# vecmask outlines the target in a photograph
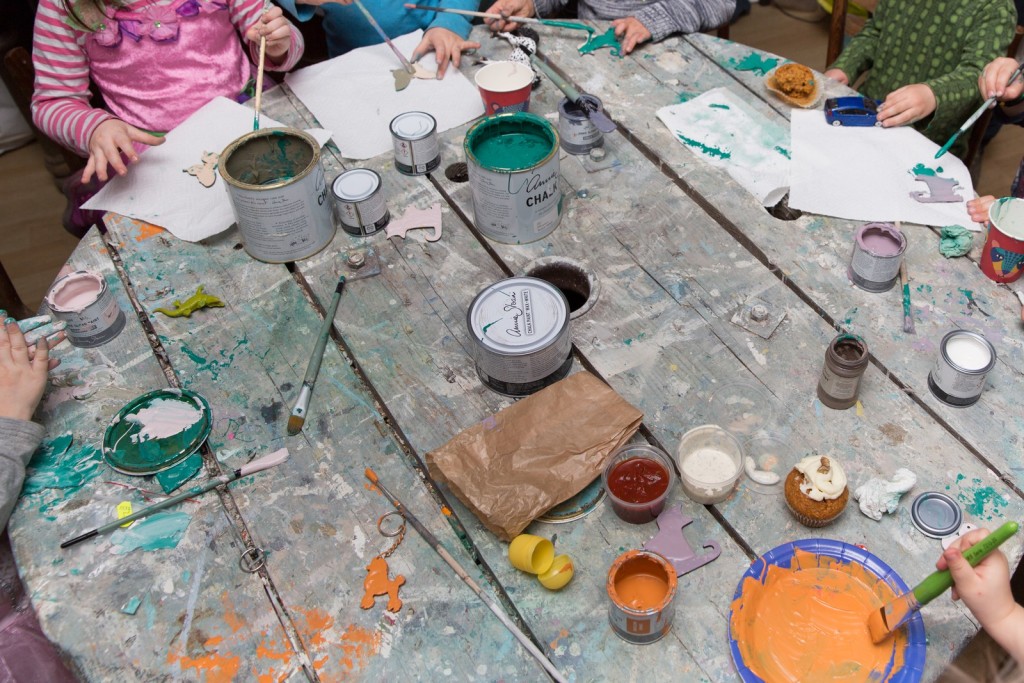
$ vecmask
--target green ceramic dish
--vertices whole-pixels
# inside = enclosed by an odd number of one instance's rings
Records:
[[[161,389],[144,394],[126,404],[113,418],[107,428],[103,438],[102,452],[107,464],[117,471],[125,474],[139,476],[150,475],[171,468],[197,451],[206,440],[212,428],[212,412],[205,398],[189,390]],[[131,418],[147,408],[163,405],[168,401],[197,410],[201,417],[178,432],[162,438],[139,439],[139,434],[145,427]]]

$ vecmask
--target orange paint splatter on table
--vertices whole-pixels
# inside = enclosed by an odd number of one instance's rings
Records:
[[[759,580],[749,577],[744,580],[742,595],[732,603],[731,631],[747,667],[765,681],[793,683],[817,680],[851,683],[889,681],[902,667],[907,635],[902,629],[892,638],[877,646],[872,642],[867,625],[868,615],[898,596],[892,588],[860,564],[850,563],[796,549],[790,568],[768,565]]]
[[[138,233],[135,237],[136,242],[140,242],[158,235],[164,233],[164,229],[158,226],[139,221],[135,221],[135,224],[138,229]]]
[[[569,636],[569,631],[566,629],[561,629],[558,635],[550,644],[550,648],[553,650],[557,648],[560,640]]]
[[[204,656],[192,657],[180,652],[180,647],[176,644],[168,651],[167,664],[177,664],[183,673],[190,669],[195,670],[195,676],[184,676],[185,678],[200,679],[208,683],[229,683],[235,680],[240,666],[240,657],[227,654],[222,654],[218,652],[207,652]],[[210,646],[210,639],[206,641],[206,646]]]

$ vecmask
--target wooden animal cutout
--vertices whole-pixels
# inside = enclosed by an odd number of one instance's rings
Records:
[[[438,241],[441,237],[442,227],[442,215],[440,203],[435,203],[428,209],[409,208],[401,217],[392,219],[386,228],[386,236],[389,238],[397,236],[404,239],[409,230],[421,228],[433,228],[433,233],[425,239],[430,242]]]
[[[392,70],[392,74],[395,80],[395,90],[398,91],[404,90],[410,83],[412,78],[428,80],[436,80],[436,72],[426,69],[417,63],[413,65],[414,72],[411,74],[403,68]]]
[[[954,191],[960,187],[956,179],[930,175],[915,175],[915,180],[925,183],[928,188],[927,192],[915,191],[910,192],[910,197],[921,203],[941,203],[964,202],[963,198]]]
[[[215,169],[219,160],[219,153],[213,152],[204,152],[202,156],[202,162],[185,169],[182,171],[196,177],[203,186],[209,188],[215,183],[216,177]]]
[[[405,577],[401,575],[396,576],[393,580],[388,579],[389,567],[386,560],[380,556],[375,556],[366,568],[368,574],[364,580],[364,587],[365,593],[360,604],[362,609],[370,609],[375,605],[375,596],[388,595],[387,611],[398,612],[403,604],[398,594],[399,589],[405,582]]]
[[[716,559],[721,553],[719,545],[714,540],[706,540],[701,543],[702,548],[708,552],[698,557],[689,544],[682,533],[683,528],[692,522],[692,518],[684,516],[679,506],[674,506],[662,512],[657,519],[659,532],[642,547],[646,550],[657,553],[666,559],[673,565],[678,576],[694,570]]]

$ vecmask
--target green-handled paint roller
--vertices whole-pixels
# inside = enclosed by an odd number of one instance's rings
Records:
[[[186,491],[132,514],[94,529],[61,543],[60,548],[66,548],[101,534],[106,533],[133,521],[149,516],[159,511],[177,504],[187,499],[207,492],[214,488],[226,485],[241,478],[279,465],[287,460],[289,456],[289,452],[285,447],[234,470],[213,479],[204,484],[195,486]]]
[[[936,154],[934,158],[937,159],[944,155],[954,143],[959,136],[971,127],[992,104],[996,101],[996,97],[989,97],[949,139]],[[1021,74],[1024,67],[1023,61],[1011,75],[1007,82],[1006,87],[1010,86]]]
[[[955,584],[948,569],[932,573],[911,591],[888,603],[869,615],[868,626],[872,640],[876,643],[882,642],[907,621],[921,607],[942,594]],[[972,567],[981,562],[985,557],[1018,531],[1018,522],[1007,522],[986,537],[963,552],[963,556]]]

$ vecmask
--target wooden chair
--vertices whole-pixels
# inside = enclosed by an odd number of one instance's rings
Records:
[[[826,68],[830,67],[838,57],[844,46],[845,37],[854,35],[860,31],[866,22],[866,18],[850,13],[848,0],[832,0],[832,6],[827,51]],[[857,0],[856,4],[871,13],[876,9],[879,0]]]

